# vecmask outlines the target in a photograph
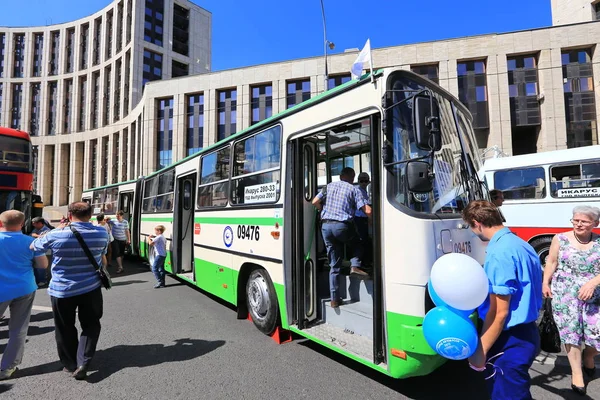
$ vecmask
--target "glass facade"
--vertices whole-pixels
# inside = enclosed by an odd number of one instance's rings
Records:
[[[173,29],[172,33],[173,39],[172,49],[173,51],[183,55],[188,56],[189,52],[189,11],[178,4],[174,4],[173,9]]]
[[[104,79],[104,86],[103,109],[103,126],[109,125],[110,121],[110,114],[111,92],[111,76],[112,70],[110,65],[105,68]]]
[[[2,110],[3,100],[3,91],[4,87],[2,82],[0,82],[0,127],[3,123],[3,114]]]
[[[34,34],[33,52],[32,69],[32,76],[36,77],[40,77],[42,73],[43,43],[43,34],[39,33],[40,34]]]
[[[122,62],[120,58],[115,64],[115,77],[114,98],[113,121],[116,121],[120,119],[120,110],[121,84]]]
[[[171,164],[172,160],[173,130],[173,98],[169,98],[165,99],[157,100],[157,125],[158,129],[157,134],[157,169],[161,169]]]
[[[126,19],[127,17],[126,28],[126,45],[127,43],[128,45],[131,40],[131,34],[133,26],[132,25],[132,6],[133,0],[128,0],[127,3],[127,14]]]
[[[81,27],[80,42],[80,63],[79,68],[80,70],[88,68],[88,53],[89,31],[89,24],[86,24]]]
[[[218,105],[218,110],[217,142],[235,133],[236,131],[237,109],[237,89],[231,89],[229,90],[225,90],[217,91]]]
[[[25,34],[14,34],[13,38],[14,40],[14,44],[13,75],[14,78],[22,78],[24,75],[24,67],[25,45]]]
[[[437,84],[439,84],[439,64],[435,64],[421,65],[411,66],[411,71],[420,75],[432,81]]]
[[[291,81],[287,82],[287,92],[286,96],[287,104],[287,108],[289,108],[309,99],[310,99],[311,95],[311,90],[310,79],[301,80]]]
[[[470,61],[458,62],[457,67],[459,98],[462,103],[468,108],[473,117],[473,125],[478,143],[479,148],[483,148],[487,147],[487,139],[489,135],[489,118],[486,67],[485,60]]]
[[[74,55],[75,29],[69,29],[66,34],[67,34],[66,54],[65,61],[66,62],[65,69],[65,73],[69,73],[73,72],[74,68]]]
[[[511,112],[511,122],[513,126],[520,126],[539,125],[541,122],[539,103],[537,99],[538,91],[538,85],[537,62],[535,55],[526,55],[524,56],[509,57],[507,61],[509,88],[509,93]]]
[[[149,50],[144,50],[143,80],[143,86],[150,81],[158,80],[162,79],[162,55],[158,53],[153,52]]]
[[[57,75],[59,71],[58,65],[59,59],[60,37],[60,31],[51,32],[51,48],[49,66],[49,75]]]
[[[252,95],[251,100],[251,124],[254,124],[272,116],[272,85],[262,85],[258,86],[251,87],[251,91]]]
[[[594,84],[592,54],[592,49],[581,49],[577,50],[562,51],[562,61],[563,83],[565,106],[565,111],[567,127],[567,147],[570,148],[598,144],[597,121],[596,121]]]
[[[125,62],[123,70],[124,70],[124,81],[123,104],[123,110],[124,116],[128,115],[129,111],[130,103],[129,105],[130,100],[129,95],[130,81],[131,59],[131,50],[127,50],[125,57]]]
[[[86,112],[87,90],[87,76],[83,76],[79,78],[79,89],[78,122],[78,128],[77,126],[79,132],[86,130]]]
[[[105,47],[105,59],[107,60],[112,57],[112,53],[113,37],[114,34],[113,29],[113,12],[109,11],[106,16],[106,28]]]
[[[40,115],[41,93],[41,83],[32,83],[30,86],[30,112],[29,131],[30,135],[35,136],[40,135]]]
[[[117,24],[116,33],[116,52],[117,52],[121,51],[122,47],[123,39],[123,12],[124,10],[123,1],[122,1],[118,4],[117,9],[117,21],[116,26]]]
[[[63,133],[71,133],[72,124],[71,123],[72,117],[73,83],[73,79],[68,79],[64,81],[64,89],[63,112],[64,112],[63,117],[63,122],[64,128]]]
[[[97,167],[98,145],[98,139],[93,139],[90,144],[91,150],[90,165],[91,163],[90,170],[90,187],[97,187]]]
[[[94,21],[94,27],[93,50],[93,65],[99,65],[101,56],[100,58],[101,53],[100,49],[101,45],[102,23],[102,20],[103,19],[99,18]]]
[[[186,100],[187,108],[187,124],[186,128],[187,134],[187,141],[186,145],[187,151],[187,155],[195,154],[203,148],[204,134],[204,93],[199,94],[186,95],[187,101]]]
[[[48,108],[47,106],[48,114],[48,119],[47,117],[48,124],[48,128],[47,135],[56,135],[57,131],[57,119],[58,89],[57,82],[48,82]]]
[[[23,85],[19,83],[20,84],[13,84],[12,87],[11,123],[11,128],[16,129],[21,129],[22,108],[23,90]]]
[[[6,43],[5,44],[6,39],[6,35],[4,33],[0,33],[0,78],[5,76],[4,75],[4,63]]]
[[[164,0],[145,0],[144,39],[145,41],[161,46],[163,45],[163,31],[164,9]]]
[[[99,125],[100,88],[100,72],[95,72],[92,76],[92,103],[91,107],[92,119],[92,129],[97,129]]]
[[[187,76],[189,73],[189,66],[186,64],[179,62],[175,60],[172,60],[172,71],[171,75],[173,78],[183,76]]]

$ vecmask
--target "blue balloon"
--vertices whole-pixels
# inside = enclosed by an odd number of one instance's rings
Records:
[[[435,305],[439,307],[445,307],[455,313],[464,318],[468,318],[475,310],[459,310],[449,306],[441,299],[434,289],[431,280],[429,280],[428,285],[428,289],[429,295]]]
[[[448,359],[455,360],[461,360],[470,357],[476,350],[479,340],[475,327],[471,321],[462,317],[445,307],[441,306],[430,310],[425,317],[423,323],[423,333],[428,344],[440,355]]]

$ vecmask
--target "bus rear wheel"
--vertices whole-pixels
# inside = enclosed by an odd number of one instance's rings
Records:
[[[534,240],[530,243],[539,256],[542,268],[544,268],[549,251],[552,240],[552,237],[542,237]]]
[[[276,330],[278,319],[278,305],[275,290],[272,282],[266,270],[260,268],[252,271],[246,284],[246,298],[248,310],[256,327],[262,332],[268,335],[272,334]]]

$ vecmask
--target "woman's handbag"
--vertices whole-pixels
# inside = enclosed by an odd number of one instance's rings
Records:
[[[544,311],[542,319],[539,325],[540,339],[541,350],[542,350],[548,353],[561,353],[561,344],[559,332],[552,313],[551,298],[546,298],[544,301]]]
[[[90,262],[94,267],[98,273],[102,284],[106,289],[110,289],[112,286],[112,282],[110,276],[108,272],[104,266],[99,266],[98,264],[92,255],[87,245],[84,241],[80,233],[70,224],[70,228],[72,232],[77,239],[80,245],[84,251]]]

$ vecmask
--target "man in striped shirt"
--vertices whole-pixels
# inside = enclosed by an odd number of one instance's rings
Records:
[[[130,243],[130,233],[128,221],[123,218],[124,212],[119,210],[116,215],[118,221],[114,221],[107,217],[106,220],[110,225],[114,239],[112,243],[113,248],[112,248],[115,259],[116,258],[118,266],[116,273],[121,273],[124,271],[122,261],[126,248]]]
[[[45,251],[51,249],[53,254],[52,276],[48,291],[53,309],[58,353],[65,371],[71,373],[77,380],[86,379],[89,364],[95,352],[101,328],[100,322],[103,312],[103,303],[100,278],[94,266],[90,262],[80,244],[69,227],[55,229],[31,243],[31,248],[36,251]],[[108,234],[103,226],[95,226],[89,222],[92,214],[92,206],[86,202],[76,202],[69,205],[69,222],[81,235],[98,265],[106,265],[106,254],[108,242]],[[75,323],[76,311],[82,328],[81,337],[78,339]]]

